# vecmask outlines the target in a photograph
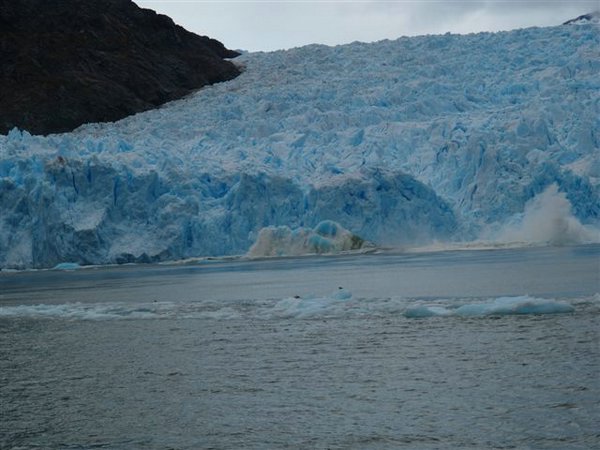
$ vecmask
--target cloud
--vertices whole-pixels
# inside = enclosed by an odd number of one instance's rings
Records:
[[[189,30],[221,40],[228,48],[239,48],[253,51],[262,50],[266,51],[317,43],[332,45],[347,43],[354,41],[372,41],[424,34],[461,33],[504,30],[534,26],[558,25],[567,20],[598,8],[598,0],[546,1],[529,1],[499,0],[491,1],[461,0],[379,1],[375,0],[355,1],[315,1],[311,0],[283,1],[139,0],[137,4],[142,7],[150,8],[167,15]]]

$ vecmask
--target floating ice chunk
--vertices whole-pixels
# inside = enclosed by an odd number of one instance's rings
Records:
[[[408,318],[421,318],[439,316],[447,316],[453,313],[447,309],[443,307],[436,306],[432,306],[418,305],[419,306],[410,307],[405,310],[404,316]]]
[[[344,228],[339,224],[330,220],[326,220],[319,223],[313,230],[301,227],[293,230],[287,226],[271,227],[262,228],[257,239],[248,252],[248,256],[254,257],[265,256],[294,256],[308,254],[336,253],[341,251],[356,250],[368,245],[363,239]]]
[[[340,314],[347,310],[348,306],[348,302],[352,297],[352,293],[344,289],[340,289],[328,296],[322,297],[298,297],[300,296],[286,298],[277,302],[270,312],[274,317],[293,318],[305,319],[309,318],[323,317]]]
[[[212,311],[206,311],[201,313],[193,317],[196,318],[217,320],[231,320],[240,318],[240,314],[237,311],[230,307],[225,307]]]
[[[569,313],[574,311],[574,307],[568,303],[527,296],[518,296],[516,297],[501,297],[496,299],[491,303],[485,303],[464,305],[456,309],[455,314],[462,316],[510,315],[533,314],[544,314]]]
[[[57,319],[70,319],[93,320],[121,318],[125,315],[123,309],[115,305],[101,304],[91,304],[69,303],[67,304],[49,304],[27,305],[9,306],[0,308],[0,317],[23,317],[34,318]]]
[[[443,316],[480,317],[494,315],[511,315],[544,314],[571,313],[576,309],[571,305],[565,302],[527,296],[517,296],[515,297],[499,297],[487,302],[469,304],[465,304],[456,308],[446,308],[441,306],[421,305],[410,306],[404,310],[404,316],[408,318],[421,318]]]
[[[198,303],[158,302],[136,303],[76,303],[54,304],[21,305],[0,307],[0,317],[11,318],[15,317],[41,319],[98,321],[105,320],[135,320],[176,318],[181,319],[234,320],[240,317],[240,313],[231,307],[224,307],[216,309]]]
[[[335,292],[331,297],[337,300],[347,300],[351,298],[352,297],[352,293],[340,287],[337,292]]]
[[[306,299],[295,297],[292,297],[283,299],[277,303],[271,312],[275,317],[292,318],[308,318],[323,314],[330,306],[325,298],[310,298]]]
[[[64,262],[56,265],[53,269],[58,270],[73,270],[80,269],[81,267],[78,263],[68,262]]]

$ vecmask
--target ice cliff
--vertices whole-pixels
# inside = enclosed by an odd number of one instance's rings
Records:
[[[205,88],[188,97],[114,123],[85,125],[71,133],[38,137],[15,129],[0,139],[0,267],[50,267],[66,260],[83,264],[174,259],[195,256],[246,253],[265,227],[312,228],[329,219],[364,239],[381,244],[397,244],[442,239],[470,239],[487,230],[515,220],[532,200],[552,185],[567,201],[574,219],[588,226],[598,226],[600,215],[600,31],[594,23],[492,33],[414,37],[368,44],[358,43],[334,47],[314,45],[285,51],[246,54],[238,58],[245,71],[236,79]]]

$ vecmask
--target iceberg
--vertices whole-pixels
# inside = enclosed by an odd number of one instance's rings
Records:
[[[593,23],[495,33],[412,37],[369,44],[359,43],[333,47],[314,45],[283,51],[244,54],[238,58],[246,70],[237,78],[202,89],[188,97],[113,123],[83,125],[71,133],[37,136],[16,128],[0,138],[0,268],[50,268],[64,262],[95,264],[161,261],[195,257],[246,254],[264,232],[264,240],[291,239],[294,230],[315,229],[322,221],[333,221],[352,234],[381,245],[426,244],[433,241],[470,240],[509,224],[520,224],[533,199],[553,186],[569,207],[555,209],[559,233],[568,224],[568,243],[576,239],[582,225],[596,240],[600,219],[600,88],[599,29]],[[312,249],[339,248],[339,242],[313,232]]]
[[[425,305],[421,304],[407,307],[403,313],[406,318],[419,318],[447,316],[475,317],[513,315],[530,315],[571,313],[576,310],[571,304],[561,301],[532,297],[524,294],[524,296],[506,297],[498,297],[482,303],[470,303],[461,305],[457,307],[445,307],[434,305]]]
[[[527,296],[518,296],[516,297],[501,297],[494,299],[491,303],[471,304],[461,306],[455,310],[455,313],[460,316],[510,315],[571,313],[575,310],[573,306],[564,302],[538,298]]]

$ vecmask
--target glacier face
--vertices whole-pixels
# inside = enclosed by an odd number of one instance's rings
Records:
[[[89,124],[67,134],[42,137],[15,130],[0,138],[0,267],[51,267],[65,260],[81,264],[163,260],[205,255],[241,254],[248,250],[262,228],[270,226],[311,227],[330,219],[365,239],[382,244],[398,244],[439,239],[470,239],[492,225],[505,223],[522,213],[527,202],[553,184],[569,199],[574,216],[583,223],[597,226],[600,219],[600,31],[593,24],[465,35],[429,36],[333,47],[314,45],[286,51],[246,54],[239,58],[245,72],[234,80],[205,88],[189,97],[111,124]]]

